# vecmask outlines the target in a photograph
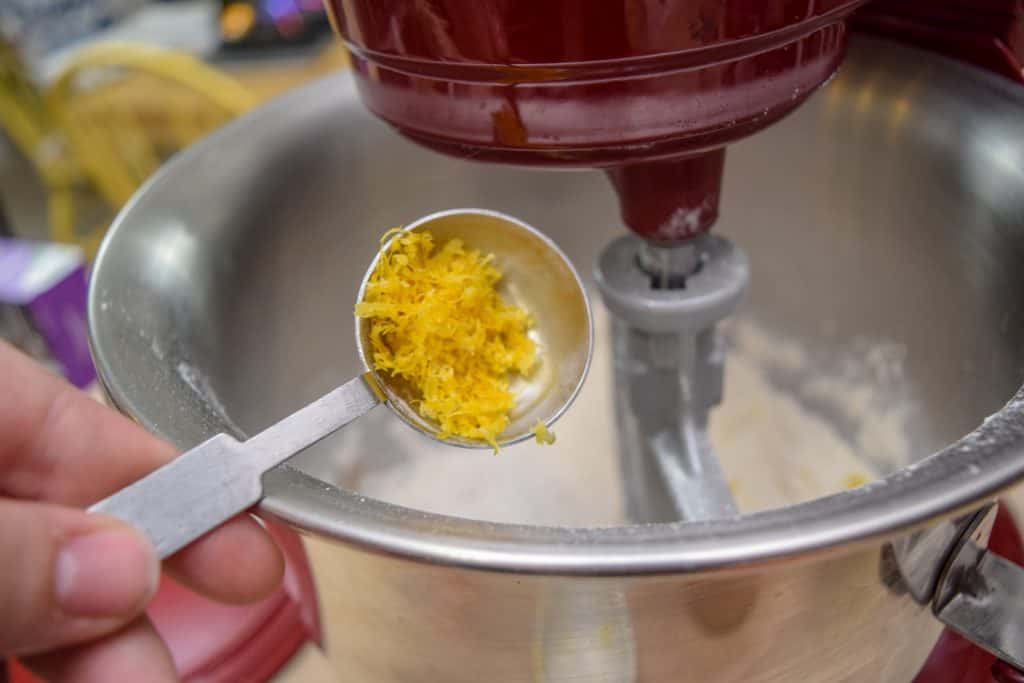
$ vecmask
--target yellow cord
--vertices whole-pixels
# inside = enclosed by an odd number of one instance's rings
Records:
[[[190,55],[146,46],[109,43],[86,48],[79,52],[45,93],[47,105],[67,139],[73,154],[103,198],[114,208],[123,205],[160,162],[147,132],[134,115],[119,116],[110,108],[98,116],[88,116],[88,109],[77,104],[81,95],[79,83],[83,75],[93,70],[107,70],[148,75],[186,89],[200,96],[206,104],[223,111],[225,120],[244,112],[256,104],[255,98],[240,84]],[[183,147],[204,131],[198,126],[188,126],[194,130],[193,139],[179,140]],[[179,130],[183,127],[176,120],[174,108],[169,106],[166,112]],[[173,89],[160,95],[166,100]]]
[[[166,153],[179,149],[258,103],[247,88],[188,54],[146,46],[116,43],[101,44],[82,49],[42,93],[29,81],[12,48],[0,42],[0,127],[36,168],[48,192],[48,213],[51,239],[80,244],[91,258],[107,226],[97,225],[83,233],[76,230],[75,187],[86,180],[113,211],[119,209],[149,175],[157,169]],[[156,128],[143,120],[145,113],[126,99],[125,94],[135,95],[151,109],[161,112]],[[149,80],[158,87],[139,88]]]

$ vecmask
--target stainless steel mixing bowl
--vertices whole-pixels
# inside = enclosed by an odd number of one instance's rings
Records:
[[[353,681],[910,681],[942,629],[931,603],[951,541],[964,528],[951,522],[1024,476],[1024,408],[1010,401],[1024,380],[1024,93],[1008,81],[920,52],[877,41],[857,40],[840,76],[788,120],[731,150],[719,229],[748,252],[752,267],[750,293],[737,317],[801,347],[808,373],[825,372],[860,338],[893,341],[905,352],[897,382],[878,381],[877,393],[908,406],[906,462],[861,454],[887,475],[885,481],[787,508],[699,524],[614,525],[620,500],[592,480],[614,441],[603,437],[613,385],[593,376],[560,426],[580,421],[542,461],[511,449],[497,458],[462,453],[458,465],[543,498],[548,474],[578,441],[587,458],[574,461],[577,486],[561,505],[591,504],[581,516],[531,517],[533,507],[487,513],[461,508],[440,475],[424,482],[452,501],[445,516],[380,501],[311,476],[448,462],[424,445],[354,429],[268,476],[262,509],[306,531],[340,679]],[[104,243],[92,279],[89,322],[100,375],[116,405],[183,448],[222,430],[250,434],[359,371],[350,309],[364,267],[383,229],[450,206],[482,206],[521,217],[551,237],[586,273],[599,250],[620,232],[612,193],[598,174],[540,172],[459,162],[402,141],[361,106],[344,72],[282,97],[176,157],[124,210]]]

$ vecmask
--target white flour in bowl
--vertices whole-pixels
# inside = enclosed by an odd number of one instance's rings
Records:
[[[321,455],[304,461],[302,468],[341,486],[392,503],[427,511],[492,521],[550,525],[610,525],[624,522],[617,460],[610,339],[606,312],[595,306],[596,340],[590,375],[576,403],[554,427],[558,443],[550,447],[527,443],[507,448],[496,456],[485,450],[465,450],[442,445],[414,432],[386,410],[379,409],[345,429]],[[792,363],[802,363],[799,349],[774,342],[746,322],[729,330],[736,344],[727,361],[725,400],[712,414],[711,437],[742,512],[751,512],[800,502],[832,493],[873,478],[873,471],[858,457],[858,440],[843,439],[824,417],[805,408],[794,396],[776,387],[761,368],[782,354]],[[856,391],[844,396],[841,385],[835,400],[848,401],[861,422],[883,426],[892,433],[885,435],[895,458],[905,443],[899,422],[891,416],[870,415],[871,403]]]

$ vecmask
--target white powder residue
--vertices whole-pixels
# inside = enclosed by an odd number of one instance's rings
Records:
[[[194,366],[184,361],[179,361],[175,369],[178,375],[194,394],[228,429],[232,436],[238,436],[245,434],[228,416],[228,412],[204,374]]]
[[[842,434],[858,455],[870,461],[872,467],[889,473],[907,464],[912,450],[906,430],[914,406],[907,396],[903,370],[906,350],[902,345],[858,338],[850,341],[845,351],[830,357],[828,368],[813,368],[807,353],[796,344],[769,334],[748,321],[730,321],[727,332],[737,346],[737,356],[749,358],[765,373],[785,376],[789,395],[798,398],[802,413],[809,418],[816,414],[825,414],[832,429]]]
[[[729,355],[726,372],[725,400],[711,415],[710,437],[742,512],[754,512],[809,500],[847,488],[850,482],[875,479],[874,474],[858,456],[856,450],[839,436],[833,426],[822,418],[808,411],[795,399],[772,386],[756,363],[749,356],[740,352]]]

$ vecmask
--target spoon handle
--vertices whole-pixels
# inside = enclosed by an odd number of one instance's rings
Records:
[[[226,434],[218,434],[141,479],[92,506],[89,510],[118,518],[143,532],[153,543],[160,558],[165,558],[259,501],[263,496],[262,477],[264,473],[363,415],[382,401],[373,379],[362,375],[351,380],[246,441],[240,442]]]

